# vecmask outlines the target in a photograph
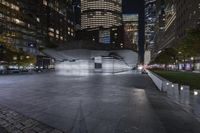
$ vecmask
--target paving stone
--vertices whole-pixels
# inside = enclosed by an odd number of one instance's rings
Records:
[[[0,127],[0,131],[2,131],[0,133],[8,133],[4,128]]]
[[[18,113],[8,109],[7,108],[0,105],[0,111],[1,109],[0,116],[0,131],[2,126],[2,132],[4,133],[38,133],[51,133],[49,132],[56,133],[64,133],[60,131],[42,123],[30,118],[24,116]],[[3,132],[3,128],[5,128],[5,131]]]
[[[37,133],[31,128],[27,128],[23,130],[23,133]]]
[[[17,128],[11,125],[8,126],[4,128],[7,130],[7,131],[12,133],[13,132],[19,130]]]
[[[38,127],[34,127],[33,130],[37,132],[41,132],[42,130],[42,129]]]
[[[22,133],[22,131],[20,130],[16,130],[11,133]]]
[[[64,133],[56,129],[55,129],[49,133]]]
[[[14,123],[14,126],[18,129],[22,129],[23,127],[23,125],[19,123]]]
[[[7,119],[9,123],[14,123],[16,121],[14,119],[10,118],[8,119]]]

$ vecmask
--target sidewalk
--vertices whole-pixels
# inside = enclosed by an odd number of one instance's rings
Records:
[[[12,76],[0,77],[0,106],[1,112],[0,121],[2,121],[0,125],[10,132],[14,129],[18,130],[19,133],[25,133],[25,130],[31,130],[26,133],[35,133],[37,129],[51,132],[54,128],[71,133],[79,133],[83,131],[82,133],[163,133],[200,133],[200,123],[190,108],[184,107],[176,103],[174,99],[169,98],[166,93],[159,92],[153,82],[147,75],[128,73],[125,74],[107,75],[76,76],[61,76],[56,73],[37,74],[30,76]]]
[[[0,127],[0,131],[2,131],[0,133],[8,133],[4,128]]]
[[[0,105],[0,133],[65,133],[61,131],[49,126],[35,120],[27,117],[9,109],[5,107]]]

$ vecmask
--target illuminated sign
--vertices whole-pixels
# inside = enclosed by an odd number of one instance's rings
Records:
[[[99,43],[110,44],[111,39],[110,34],[110,30],[100,30],[99,33]]]

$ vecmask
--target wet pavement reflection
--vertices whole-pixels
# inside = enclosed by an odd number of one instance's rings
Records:
[[[56,72],[40,74],[26,75],[13,75],[0,77],[0,104],[9,108],[10,109],[23,114],[38,121],[69,133],[180,133],[200,133],[200,129],[199,122],[195,119],[193,114],[183,110],[181,106],[172,101],[177,101],[189,105],[195,109],[195,112],[198,112],[199,106],[199,93],[195,91],[191,92],[188,87],[178,88],[177,84],[168,83],[166,87],[168,98],[164,93],[160,93],[150,78],[145,74],[140,74],[134,71],[126,71],[126,72],[114,74],[94,74],[85,76],[71,75],[60,75]]]

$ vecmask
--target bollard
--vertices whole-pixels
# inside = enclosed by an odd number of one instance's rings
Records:
[[[163,81],[162,84],[162,90],[163,92],[167,92],[168,88],[171,83],[172,82],[167,81]]]
[[[190,87],[189,86],[181,85],[180,88],[180,102],[185,104],[189,104],[190,100]]]

